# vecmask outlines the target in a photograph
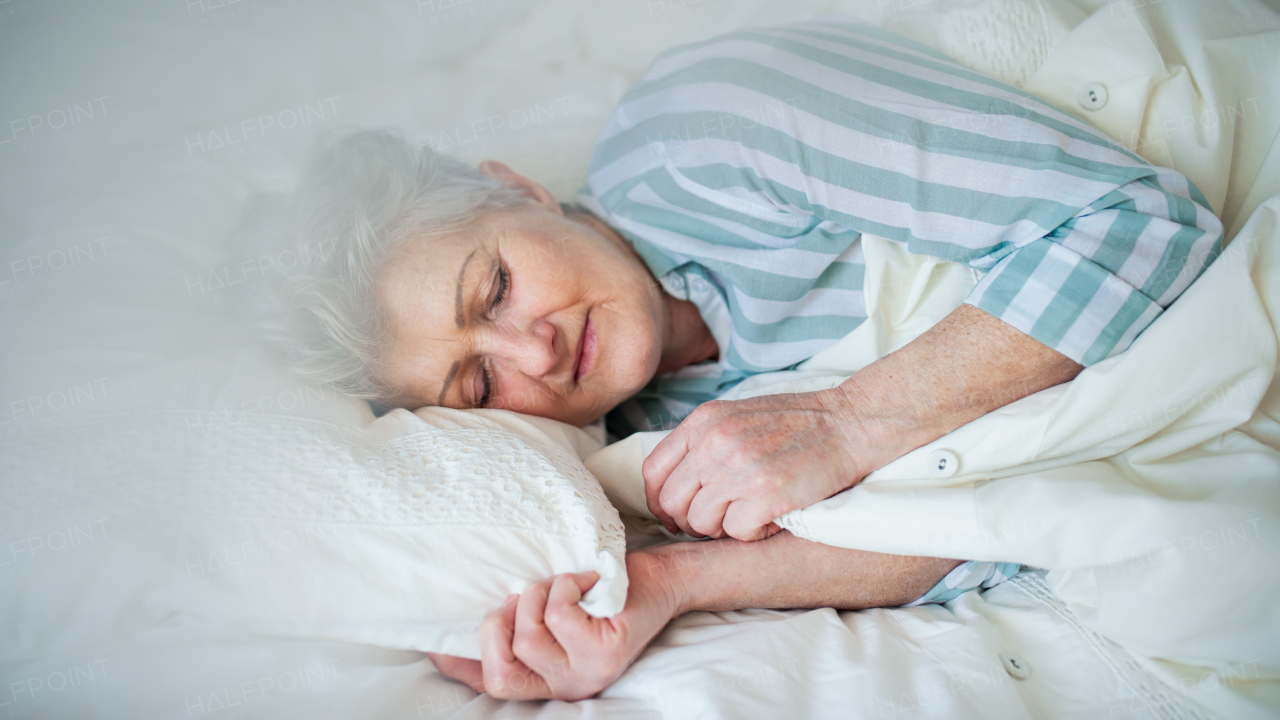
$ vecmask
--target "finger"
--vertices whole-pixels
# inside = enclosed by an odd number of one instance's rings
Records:
[[[690,526],[688,519],[689,508],[695,497],[702,488],[697,472],[693,469],[694,463],[687,458],[670,476],[662,489],[659,499],[661,507],[681,530],[694,537],[701,537],[697,530]]]
[[[473,659],[434,653],[426,653],[437,669],[445,676],[470,686],[476,693],[484,693],[483,672],[481,662]]]
[[[708,487],[704,486],[694,497],[689,505],[687,522],[692,529],[709,537],[716,538],[721,538],[725,537],[723,522],[730,500],[717,492],[715,487]]]
[[[659,502],[661,492],[670,475],[685,457],[689,449],[688,437],[691,429],[682,423],[652,450],[642,465],[642,474],[644,479],[647,505],[651,513],[673,534],[679,532],[679,527],[674,521],[662,508]]]
[[[555,577],[549,593],[545,614],[545,621],[548,628],[565,651],[570,661],[589,648],[584,647],[591,639],[592,619],[578,604],[586,590],[590,589],[599,577],[595,572],[566,574]]]
[[[730,503],[726,509],[722,523],[724,532],[729,536],[742,541],[751,541],[763,539],[775,533],[766,529],[774,520],[767,506],[761,502],[750,500],[738,500]]]
[[[536,672],[545,668],[558,667],[567,662],[567,657],[563,649],[545,624],[545,613],[550,589],[556,579],[552,578],[533,585],[521,594],[517,606],[515,631],[512,645],[512,649],[518,659]]]
[[[522,663],[514,654],[512,646],[516,622],[517,599],[513,595],[496,611],[487,617],[481,627],[481,642],[483,681],[487,693],[498,699],[542,699],[551,697],[550,688],[543,679]]]

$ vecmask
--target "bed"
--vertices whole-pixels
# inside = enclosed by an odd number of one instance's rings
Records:
[[[0,434],[28,462],[0,470],[6,498],[39,496],[19,489],[46,481],[39,458],[74,453],[47,433],[65,419],[91,417],[105,429],[133,413],[166,413],[186,435],[199,437],[240,418],[295,418],[349,426],[369,421],[368,408],[306,385],[275,367],[237,315],[238,297],[283,258],[235,231],[245,202],[257,193],[286,190],[321,133],[351,127],[396,127],[419,143],[470,161],[499,158],[568,199],[583,181],[591,145],[616,101],[660,49],[741,27],[794,21],[835,11],[881,25],[1028,90],[1086,119],[1153,162],[1181,170],[1205,192],[1246,261],[1265,269],[1280,251],[1280,99],[1280,14],[1255,1],[1200,4],[1173,0],[886,0],[771,3],[754,0],[383,0],[361,4],[191,0],[113,7],[12,0],[0,4],[7,130],[0,130],[3,361]],[[1030,570],[997,587],[938,606],[845,612],[831,610],[692,613],[673,622],[620,680],[593,699],[576,703],[502,703],[442,677],[420,651],[239,628],[210,617],[179,614],[139,624],[108,616],[70,582],[40,604],[7,612],[6,630],[28,639],[22,650],[0,649],[0,712],[9,717],[538,718],[828,717],[893,718],[1273,717],[1280,714],[1280,662],[1252,645],[1223,649],[1215,663],[1137,645],[1057,592],[1046,570]],[[93,508],[62,499],[63,529],[33,534],[5,521],[0,592],[11,593],[38,562],[52,562],[111,533]],[[1248,419],[1263,469],[1280,454],[1280,389],[1267,378],[1255,383],[1257,412]],[[1276,570],[1263,564],[1249,590],[1218,579],[1222,596],[1245,595],[1272,614],[1255,632],[1258,647],[1280,648],[1275,607]],[[1263,493],[1256,525],[1222,528],[1213,551],[1275,549],[1273,493]],[[78,627],[104,624],[123,630],[78,643]],[[99,568],[102,575],[143,575],[146,555],[135,564]],[[1275,290],[1263,271],[1254,278],[1260,297]],[[37,454],[24,433],[44,432]],[[85,461],[86,478],[111,475]]]

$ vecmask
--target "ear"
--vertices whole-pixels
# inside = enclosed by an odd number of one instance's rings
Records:
[[[557,198],[546,187],[535,181],[517,173],[504,163],[494,160],[484,160],[478,166],[479,171],[510,186],[520,190],[527,196],[545,208],[559,214],[564,214]]]

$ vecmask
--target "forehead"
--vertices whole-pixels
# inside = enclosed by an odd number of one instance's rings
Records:
[[[377,285],[379,303],[395,341],[406,328],[432,327],[438,319],[446,319],[452,326],[455,313],[454,302],[460,271],[466,262],[468,275],[476,269],[477,260],[483,261],[485,243],[479,232],[465,231],[454,233],[414,238],[388,259],[379,274]]]
[[[448,368],[437,367],[451,355],[448,348],[459,341],[455,317],[459,272],[465,262],[469,286],[474,286],[478,271],[489,264],[485,228],[478,223],[457,232],[413,238],[391,256],[380,270],[376,285],[378,306],[389,335],[390,345],[385,349],[380,373],[382,382],[400,390],[398,394],[422,401],[442,380]]]

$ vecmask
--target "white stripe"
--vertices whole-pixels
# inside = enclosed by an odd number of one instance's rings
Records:
[[[617,185],[653,168],[663,165],[665,161],[665,152],[661,144],[655,143],[638,147],[605,166],[591,173],[588,178],[588,184],[596,198],[602,197]]]
[[[1202,267],[1214,243],[1222,234],[1220,222],[1216,231],[1212,229],[1208,230],[1194,241],[1190,250],[1178,275],[1165,292],[1156,300],[1159,305],[1166,307],[1174,301],[1196,278]]]
[[[621,227],[630,231],[670,253],[691,255],[706,259],[735,264],[747,269],[787,275],[795,278],[810,279],[818,277],[832,260],[833,255],[792,248],[742,249],[717,245],[622,216],[614,216]],[[640,188],[652,196],[652,190],[640,183],[632,192],[633,196]]]
[[[811,339],[800,341],[780,341],[769,343],[756,343],[745,340],[735,329],[731,342],[733,350],[748,363],[756,367],[773,368],[785,367],[809,358],[833,344],[837,341],[830,339]]]
[[[1094,128],[1076,121],[1072,124],[1106,142],[1103,146],[1071,138],[1036,121],[1015,116],[982,114],[935,99],[920,96],[855,75],[849,74],[822,63],[810,60],[783,49],[728,37],[723,42],[685,52],[664,60],[664,71],[659,77],[711,58],[733,58],[762,65],[845,98],[896,112],[932,124],[940,117],[970,116],[975,120],[959,129],[994,139],[1040,142],[1059,146],[1064,152],[1084,159],[1126,167],[1143,166],[1113,148],[1114,142]],[[927,73],[940,83],[951,86],[963,81],[959,78],[833,43],[806,39],[802,42],[820,49],[830,45],[839,54],[860,59],[904,74]],[[1023,107],[1034,102],[1034,108],[1038,113],[1044,105],[1012,93],[1004,93],[1004,98]],[[637,124],[645,118],[632,109],[643,97],[629,101],[623,106],[628,117]],[[978,86],[977,94],[998,97],[1001,91],[987,86]],[[849,96],[851,80],[857,82],[857,99]],[[1001,128],[1008,128],[1006,133],[996,132]]]
[[[704,127],[692,126],[684,129],[688,141],[665,139],[664,144],[680,166],[700,165],[726,156],[718,144],[739,142],[729,139],[728,129],[739,123],[748,132],[758,124],[787,135],[804,144],[880,170],[906,174],[920,181],[1010,197],[1032,197],[1082,208],[1115,188],[1115,183],[1090,180],[1050,168],[1034,169],[926,150],[912,143],[883,138],[835,123],[787,104],[785,114],[762,110],[780,102],[763,93],[730,83],[700,83],[675,86],[637,99],[628,105],[628,110],[646,121],[672,111],[723,113],[711,131],[724,135],[721,139],[703,133]],[[755,151],[744,146],[740,153]]]
[[[1081,260],[1080,256],[1046,239],[1049,244],[1047,252],[1007,306],[1001,318],[1015,327],[1028,332],[1043,314],[1045,309],[1059,294],[1066,280]]]
[[[796,219],[812,217],[812,212],[800,210],[789,204],[784,205],[776,202],[763,190],[754,190],[748,187],[736,186],[715,189],[713,192],[727,195],[737,200],[748,202],[766,209],[770,209],[777,214],[792,218],[791,223]],[[683,174],[678,177],[683,179]]]
[[[1153,216],[1136,240],[1129,256],[1115,274],[1121,279],[1135,288],[1143,288],[1154,274],[1160,270],[1162,257],[1174,234],[1185,227],[1161,216]]]
[[[1135,322],[1128,328],[1108,354],[1107,358],[1124,351],[1129,347],[1140,333],[1145,329],[1163,312],[1159,305],[1153,303],[1148,305]]]
[[[990,85],[949,73],[926,68],[882,55],[825,40],[800,35],[777,28],[768,32],[804,42],[814,47],[857,59],[921,79],[974,93],[1008,101],[1095,136],[1107,142],[1110,147],[1116,147],[1115,140],[1101,133],[1097,128],[1034,97],[1029,98],[1011,89]],[[880,47],[908,53],[935,63],[948,62],[958,68],[972,73],[985,74],[951,61],[947,61],[903,48],[884,41],[839,28],[814,27],[813,29]],[[1117,155],[1116,159],[1103,161],[1128,166],[1141,164],[1117,150],[1111,150]]]
[[[1186,177],[1175,171],[1161,167],[1156,168],[1156,179],[1162,188],[1167,191],[1184,199],[1191,200],[1189,181]]]
[[[781,237],[769,234],[721,216],[704,213],[673,205],[655,193],[649,183],[645,182],[642,189],[638,186],[629,194],[630,198],[644,204],[688,217],[700,220],[757,245],[768,248],[784,248],[792,246],[805,237],[805,234],[793,237]],[[725,199],[718,200],[706,197],[707,189],[703,188],[696,194],[714,204],[723,205]],[[680,176],[669,175],[678,183],[688,181]]]
[[[863,291],[832,288],[820,288],[812,289],[799,299],[788,301],[777,301],[751,297],[734,285],[732,289],[740,311],[745,318],[756,324],[772,324],[791,317],[831,315],[853,317],[867,317]]]
[[[724,191],[709,188],[690,180],[671,163],[667,163],[666,169],[669,177],[685,192],[701,198],[724,211],[734,212],[777,225],[783,225],[795,229],[805,229],[813,221],[813,212],[793,213],[776,209],[776,205],[772,203],[762,203],[754,196],[746,198],[727,197]],[[776,246],[782,244],[794,244],[798,237],[784,238],[769,236],[750,228],[745,228],[757,236],[759,243],[770,246]],[[722,215],[710,216],[703,213],[697,213],[702,217],[713,217],[740,226]],[[692,215],[694,211],[683,211]]]
[[[1102,246],[1113,224],[1119,220],[1122,215],[1121,210],[1109,209],[1093,212],[1087,212],[1076,216],[1076,224],[1066,236],[1058,238],[1057,242],[1066,248],[1084,257],[1092,259]]]
[[[1113,275],[1108,274],[1093,296],[1054,348],[1074,361],[1080,362],[1133,292],[1136,292],[1134,288]]]
[[[708,158],[713,157],[733,167],[748,167],[774,184],[795,189],[810,201],[830,209],[847,208],[859,218],[897,228],[908,228],[915,237],[973,250],[1000,242],[1010,242],[1023,245],[1047,234],[1052,228],[1045,229],[1028,219],[1022,219],[1010,225],[1002,226],[947,214],[915,210],[908,202],[877,197],[825,182],[819,177],[804,174],[797,165],[768,154],[751,151],[739,143],[716,140],[698,142],[699,155]],[[969,262],[976,267],[988,267],[980,257]],[[681,157],[687,165],[698,163],[697,157]]]

